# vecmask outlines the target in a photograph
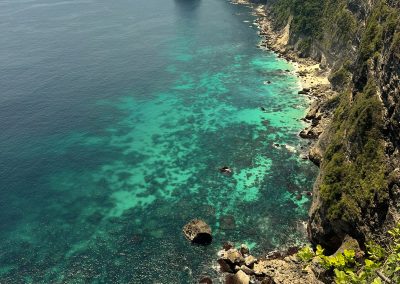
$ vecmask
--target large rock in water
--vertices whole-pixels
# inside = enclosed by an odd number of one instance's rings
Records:
[[[209,245],[212,241],[212,234],[210,226],[202,220],[198,219],[194,219],[184,226],[183,229],[184,236],[190,241],[195,244],[205,245]]]

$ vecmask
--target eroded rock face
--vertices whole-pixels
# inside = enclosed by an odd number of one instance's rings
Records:
[[[190,241],[195,244],[204,245],[209,245],[212,241],[212,232],[210,226],[202,220],[198,219],[196,219],[191,221],[183,227],[183,232],[185,237]]]
[[[393,45],[393,38],[388,34],[384,39],[382,43],[384,47],[376,61],[372,61],[368,68],[364,68],[364,62],[361,58],[356,63],[353,78],[354,88],[353,93],[362,92],[368,80],[376,83],[376,89],[373,95],[377,97],[382,103],[382,114],[381,141],[385,148],[386,161],[381,164],[386,166],[388,184],[387,188],[382,188],[378,191],[389,193],[390,198],[381,198],[379,202],[375,202],[357,205],[363,214],[361,220],[346,223],[341,220],[327,220],[326,216],[328,209],[323,199],[315,196],[310,212],[309,232],[310,238],[315,244],[321,244],[333,252],[341,245],[345,236],[349,235],[359,241],[361,245],[367,240],[372,239],[376,241],[385,240],[381,236],[399,219],[398,212],[399,196],[395,194],[396,188],[400,182],[399,178],[391,179],[399,164],[400,158],[400,123],[398,123],[400,116],[400,55],[400,45]],[[343,143],[346,147],[346,155],[356,161],[357,152],[364,146],[350,147],[352,141],[346,136]],[[326,161],[315,159],[321,166],[320,178],[329,173],[329,169],[325,167]],[[314,192],[318,193],[321,184],[317,181]]]

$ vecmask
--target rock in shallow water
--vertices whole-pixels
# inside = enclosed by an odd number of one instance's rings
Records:
[[[225,216],[221,216],[219,222],[220,220],[220,229],[225,230],[234,230],[236,228],[234,216],[230,215],[223,215]]]
[[[185,237],[190,241],[195,244],[205,245],[209,245],[212,241],[212,234],[210,226],[202,220],[198,219],[194,219],[184,226],[183,231]]]

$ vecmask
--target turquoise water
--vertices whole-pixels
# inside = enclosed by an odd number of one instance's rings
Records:
[[[203,275],[218,276],[213,268],[218,250],[226,240],[249,244],[256,255],[280,246],[302,243],[305,239],[302,221],[306,220],[310,200],[305,196],[298,200],[298,194],[310,189],[317,171],[309,162],[300,159],[299,154],[306,143],[296,135],[304,126],[301,120],[309,102],[297,93],[299,86],[296,77],[284,70],[294,68],[271,53],[257,49],[257,30],[250,25],[254,19],[249,9],[220,0],[115,1],[79,0],[75,1],[47,0],[0,1],[0,31],[3,39],[0,48],[0,212],[0,283],[194,283]],[[207,247],[191,246],[181,234],[182,225],[194,218],[202,218],[212,226],[214,243]],[[233,168],[233,176],[220,175],[218,168],[227,165]]]

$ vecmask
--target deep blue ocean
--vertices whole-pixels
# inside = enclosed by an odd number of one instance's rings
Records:
[[[301,120],[308,106],[308,99],[297,94],[300,86],[291,65],[270,52],[257,49],[258,38],[251,9],[221,0],[0,0],[0,283],[196,283],[201,276],[208,275],[217,280],[216,253],[224,242],[246,243],[256,256],[279,247],[305,242],[304,226],[310,201],[303,191],[310,190],[316,175],[316,167],[298,157],[306,143],[296,135],[305,125]],[[208,247],[192,246],[182,235],[182,227],[193,218],[202,218],[212,226],[214,242]],[[217,169],[226,165],[233,169],[233,176],[222,175]]]

